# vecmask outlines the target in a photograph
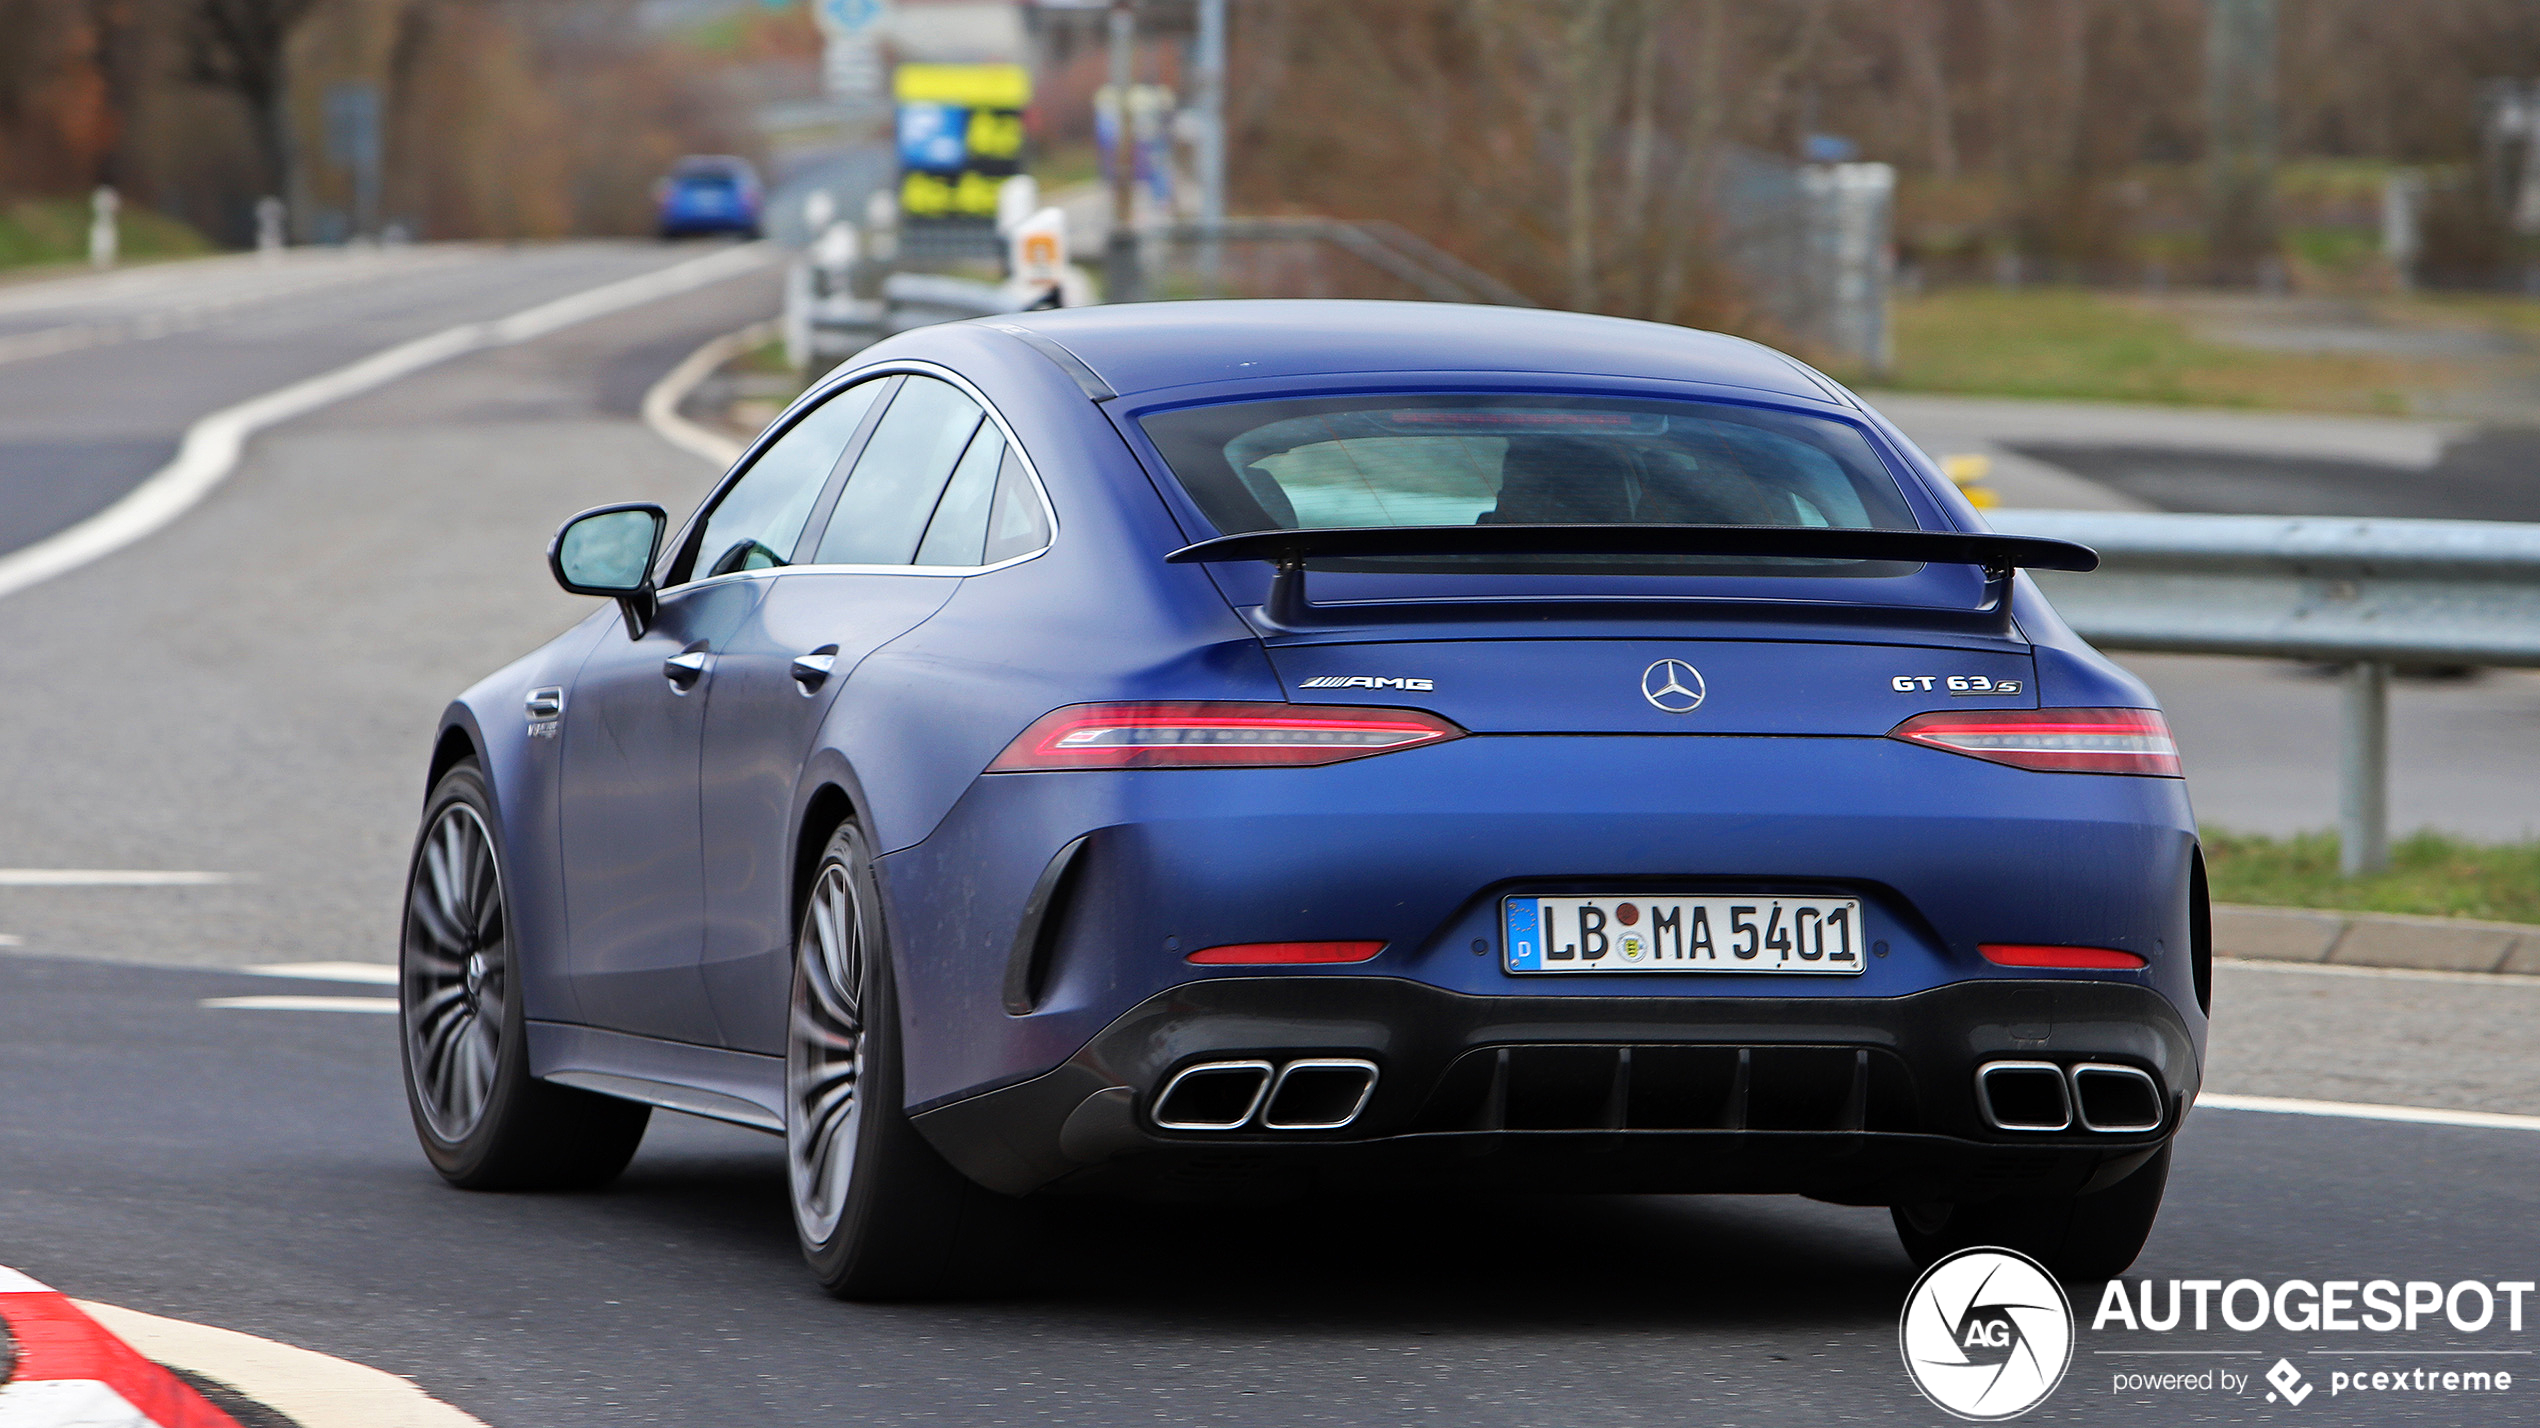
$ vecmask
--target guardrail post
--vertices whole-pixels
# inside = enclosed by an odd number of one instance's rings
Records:
[[[2363,660],[2346,667],[2343,676],[2340,763],[2340,874],[2351,877],[2384,871],[2388,864],[2388,663]]]

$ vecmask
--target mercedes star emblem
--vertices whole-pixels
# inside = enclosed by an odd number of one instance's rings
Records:
[[[1701,673],[1687,662],[1670,658],[1655,662],[1646,669],[1640,683],[1645,697],[1656,708],[1669,713],[1689,713],[1702,703],[1707,690]]]

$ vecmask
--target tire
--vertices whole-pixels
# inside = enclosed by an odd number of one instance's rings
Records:
[[[467,1190],[585,1188],[604,1184],[622,1171],[641,1141],[651,1108],[537,1080],[529,1076],[517,946],[510,931],[494,812],[479,763],[471,758],[454,765],[432,789],[410,866],[399,963],[400,1043],[409,1111],[426,1157],[444,1179]]]
[[[1919,1271],[1958,1249],[1988,1244],[2022,1251],[2066,1281],[2103,1281],[2121,1275],[2140,1254],[2162,1204],[2172,1149],[2166,1144],[2137,1169],[2113,1186],[2088,1194],[2057,1196],[2018,1196],[1978,1202],[1894,1207],[1891,1212],[1902,1244]]]
[[[945,1162],[905,1115],[899,1020],[886,927],[867,845],[853,824],[838,829],[826,847],[798,915],[797,953],[788,1023],[786,1093],[787,1187],[799,1244],[815,1277],[834,1296],[857,1300],[935,1298],[979,1291],[1002,1281],[1021,1252],[1022,1206],[967,1179]]]

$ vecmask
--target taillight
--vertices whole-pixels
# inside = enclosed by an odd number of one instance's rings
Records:
[[[989,773],[1067,769],[1137,769],[1317,766],[1461,738],[1464,730],[1441,717],[1415,710],[1221,701],[1090,704],[1059,709],[1034,722],[987,767]]]
[[[2012,944],[1979,944],[1979,952],[1991,963],[2010,967],[2135,970],[2147,966],[2146,959],[2136,954],[2117,949],[2085,946]]]
[[[1225,945],[1201,949],[1187,955],[1186,962],[1208,965],[1278,965],[1359,963],[1372,959],[1387,945],[1384,941],[1286,942]]]
[[[1890,736],[1956,753],[2034,771],[2182,776],[2177,747],[2158,710],[2114,708],[2065,708],[2028,711],[1940,711],[1911,717],[1892,730]]]

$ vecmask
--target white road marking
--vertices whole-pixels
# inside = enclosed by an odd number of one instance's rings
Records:
[[[2540,1116],[2475,1111],[2223,1094],[2200,1094],[2196,1107],[2253,1112],[2331,1117],[2472,1128],[2540,1131]]]
[[[484,1428],[481,1420],[430,1397],[412,1382],[367,1366],[239,1332],[165,1318],[98,1303],[75,1301],[76,1306],[144,1356],[169,1367],[202,1375],[271,1408],[306,1428]]]
[[[311,996],[267,995],[209,998],[198,1001],[200,1007],[215,1009],[342,1012],[356,1013],[393,1014],[400,1008],[397,999],[341,996]]]
[[[682,293],[736,276],[770,261],[774,246],[762,242],[746,244],[549,302],[496,321],[464,324],[393,347],[350,365],[212,413],[188,427],[176,458],[106,509],[66,529],[0,559],[0,598],[105,556],[166,526],[210,493],[235,468],[248,438],[264,429],[469,352],[523,342],[587,320]]]
[[[225,872],[103,869],[0,869],[0,887],[134,887],[222,885],[235,881],[235,876]]]
[[[2333,976],[2474,983],[2489,986],[2518,986],[2540,989],[2540,977],[2520,973],[2472,972],[2261,960],[2215,958],[2215,966],[2240,970],[2301,973]]]
[[[9,934],[0,934],[0,948],[9,948],[23,946],[24,940],[21,936]]]
[[[16,1381],[0,1386],[0,1428],[163,1428],[103,1381],[57,1379]]]
[[[379,985],[395,985],[399,979],[398,969],[394,964],[342,961],[266,964],[247,967],[244,971],[253,975],[311,980],[337,981]]]
[[[662,439],[721,468],[728,468],[744,451],[744,443],[684,418],[677,409],[688,394],[727,360],[768,341],[779,329],[776,321],[761,322],[712,340],[700,346],[649,388],[641,405],[642,418]]]

